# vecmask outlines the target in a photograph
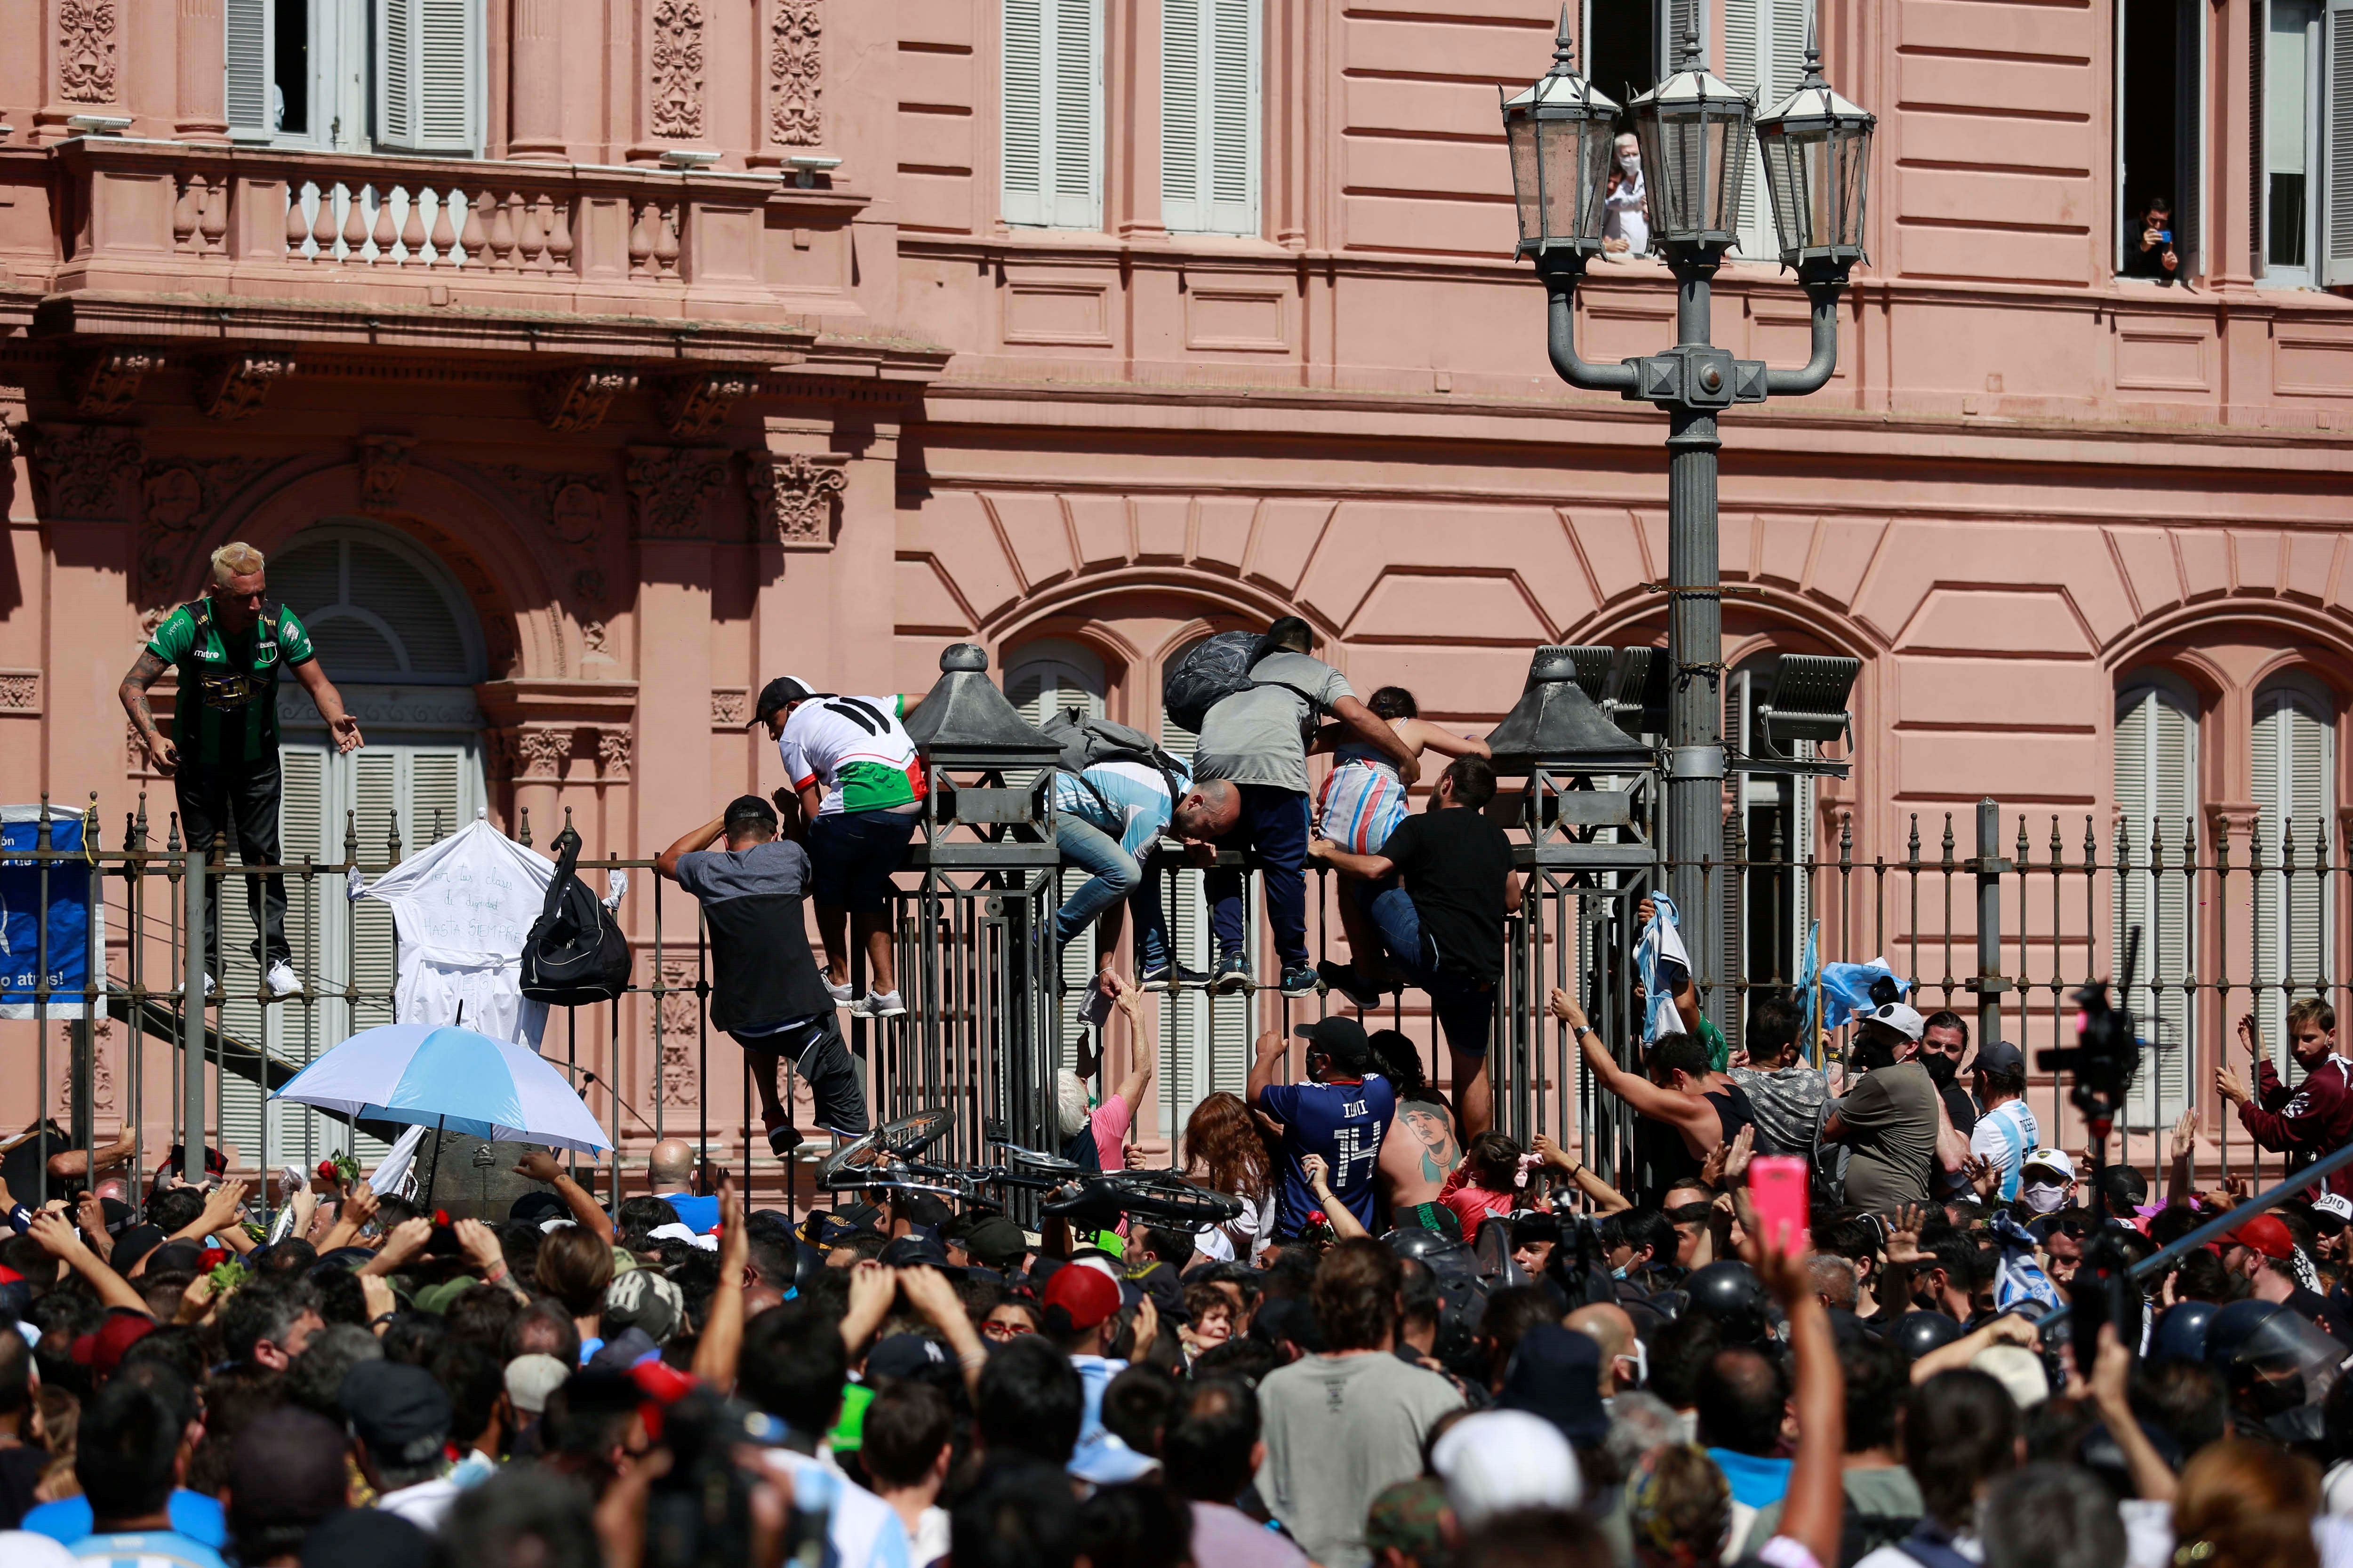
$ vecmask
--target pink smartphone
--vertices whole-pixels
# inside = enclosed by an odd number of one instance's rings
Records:
[[[1808,1161],[1798,1156],[1757,1156],[1751,1160],[1748,1171],[1750,1195],[1763,1237],[1800,1254],[1808,1248],[1809,1193]]]

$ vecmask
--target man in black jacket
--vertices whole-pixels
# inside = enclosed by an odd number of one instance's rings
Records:
[[[711,937],[714,973],[708,1011],[712,1024],[733,1036],[752,1061],[771,1149],[783,1158],[803,1140],[791,1120],[789,1092],[779,1089],[780,1065],[788,1056],[809,1084],[819,1122],[839,1135],[860,1136],[868,1130],[867,1107],[857,1062],[844,1044],[829,994],[810,951],[802,910],[810,878],[809,858],[798,843],[778,837],[778,817],[768,803],[755,795],[733,800],[723,816],[684,836],[657,857],[656,869],[701,900]],[[724,849],[708,847],[724,835]]]

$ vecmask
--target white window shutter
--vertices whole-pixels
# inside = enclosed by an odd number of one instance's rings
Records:
[[[1708,27],[1709,11],[1708,0],[1655,0],[1658,51],[1658,79],[1662,81],[1681,64],[1686,32],[1694,34],[1704,58],[1712,58]]]
[[[375,140],[380,150],[468,156],[480,151],[482,139],[482,61],[484,53],[481,0],[377,0],[375,6]]]
[[[2131,1005],[2159,1047],[2137,1080],[2127,1108],[2127,1124],[2137,1129],[2168,1128],[2188,1104],[2195,1073],[2190,1010],[2183,988],[2196,959],[2189,879],[2182,870],[2184,836],[2196,809],[2196,718],[2185,699],[2164,688],[2142,688],[2127,693],[2119,705],[2116,736],[2115,795],[2132,871],[2116,879],[2117,898],[2111,963],[2119,963],[2131,930],[2137,924],[2144,931]],[[2164,866],[2152,869],[2152,834],[2160,836]]]
[[[2274,1061],[2293,1083],[2303,1076],[2284,1048],[2286,1005],[2298,998],[2325,994],[2326,970],[2331,938],[2323,875],[2311,869],[2333,813],[2333,731],[2324,704],[2297,690],[2274,690],[2259,696],[2253,736],[2253,780],[2258,816],[2253,849],[2256,872],[2254,974],[2263,1039]],[[2289,869],[2279,871],[2284,840],[2289,855]]]
[[[1259,231],[1260,63],[1260,8],[1254,0],[1166,0],[1163,12],[1162,51],[1163,225],[1171,231],[1254,235]]]
[[[276,132],[276,116],[273,111],[274,61],[271,0],[225,0],[226,114],[232,132],[240,139],[265,136]]]
[[[1102,35],[1100,0],[1003,0],[1002,205],[1008,225],[1072,228],[1100,228],[1102,176]]]
[[[2353,286],[2353,0],[2328,0],[2324,37],[2322,131],[2324,174],[2320,279],[2324,287]]]
[[[1811,9],[1809,0],[1725,0],[1721,75],[1733,87],[1754,95],[1761,113],[1794,92],[1802,78],[1807,29]],[[1738,226],[1738,254],[1746,260],[1768,264],[1778,261],[1779,248],[1761,160],[1752,144],[1749,173],[1744,185]]]

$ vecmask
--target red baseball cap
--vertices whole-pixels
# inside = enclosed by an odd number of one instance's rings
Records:
[[[2284,1261],[2294,1255],[2294,1244],[2290,1232],[2282,1221],[2274,1215],[2266,1213],[2256,1216],[2228,1234],[2227,1240],[2232,1244],[2246,1247],[2269,1258]]]
[[[1085,1331],[1106,1321],[1118,1311],[1122,1297],[1118,1285],[1105,1273],[1086,1264],[1071,1263],[1058,1268],[1048,1282],[1043,1296],[1044,1307],[1061,1306],[1069,1315],[1075,1330]]]
[[[100,1377],[112,1376],[129,1349],[159,1325],[148,1315],[117,1307],[99,1330],[76,1337],[70,1353],[75,1363],[89,1366]]]

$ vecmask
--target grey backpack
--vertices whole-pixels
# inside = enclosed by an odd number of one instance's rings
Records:
[[[1113,809],[1099,789],[1084,776],[1085,769],[1106,762],[1127,762],[1157,770],[1168,789],[1172,808],[1184,793],[1177,778],[1184,765],[1139,730],[1092,715],[1081,706],[1069,705],[1050,712],[1036,727],[1061,749],[1057,766],[1090,793],[1108,814]]]

